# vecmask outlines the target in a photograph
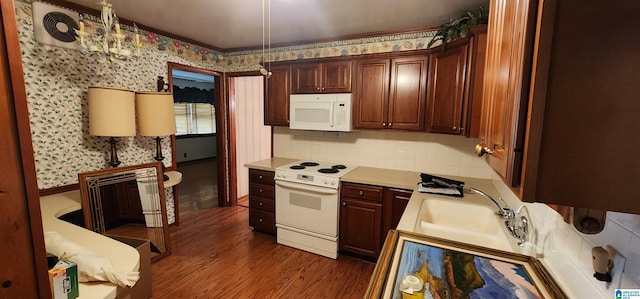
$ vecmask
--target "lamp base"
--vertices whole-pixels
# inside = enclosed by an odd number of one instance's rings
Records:
[[[110,160],[109,165],[114,168],[118,167],[121,163],[118,159],[116,147],[117,142],[115,138],[116,137],[110,137],[109,141],[111,148],[111,156]]]

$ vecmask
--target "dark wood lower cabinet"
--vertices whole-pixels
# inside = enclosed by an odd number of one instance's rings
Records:
[[[341,252],[355,255],[374,260],[378,257],[387,233],[391,229],[395,229],[413,192],[409,190],[368,185],[349,183],[343,183],[341,191],[339,247]]]
[[[412,190],[392,188],[385,188],[383,198],[383,225],[382,230],[381,243],[384,243],[384,240],[389,230],[396,228],[405,209],[413,192]]]
[[[254,230],[271,234],[276,234],[275,219],[275,189],[274,172],[255,169],[249,169],[249,226],[253,227]]]
[[[365,200],[346,198],[341,199],[340,224],[340,237],[339,235],[340,250],[371,258],[377,258],[380,251],[382,212],[382,204]]]

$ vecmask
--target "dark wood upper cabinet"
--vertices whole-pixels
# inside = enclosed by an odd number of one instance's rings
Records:
[[[303,94],[308,93],[350,93],[352,90],[352,61],[332,61],[330,62],[308,63],[294,64],[291,66],[292,76],[292,93],[299,93]]]
[[[386,127],[389,93],[390,59],[384,58],[372,58],[370,59],[358,59],[356,68],[357,76],[355,87],[356,91],[353,106],[354,127],[360,129],[377,129]]]
[[[425,125],[427,80],[429,56],[420,55],[395,58],[375,58],[358,60],[356,68],[357,75],[354,105],[354,127],[361,129],[382,129],[386,128],[408,130],[423,130]]]
[[[265,76],[265,89],[264,112],[264,124],[274,126],[289,126],[289,100],[291,91],[290,78],[290,65],[280,65],[278,66],[273,66],[270,70],[272,74],[269,78]]]
[[[640,214],[640,201],[634,187],[640,185],[640,159],[636,158],[640,140],[637,136],[640,131],[639,103],[640,85],[636,82],[640,76],[640,39],[636,38],[640,1],[599,2],[592,5],[585,5],[580,1],[492,0],[489,14],[487,60],[484,91],[483,124],[478,151],[487,153],[487,161],[522,200],[597,210],[615,211]],[[601,24],[616,24],[616,30],[612,31]],[[595,19],[599,22],[583,22]],[[593,36],[601,37],[595,42]]]
[[[481,119],[484,73],[486,57],[486,24],[471,27],[469,37],[448,43],[445,50],[441,46],[433,48],[429,80],[427,119],[427,132],[460,135],[475,138],[479,136]]]
[[[442,133],[458,135],[464,133],[463,122],[464,117],[463,110],[466,78],[467,70],[468,43],[459,45],[446,47],[446,51],[432,55],[432,59],[428,105],[428,131],[434,133]]]
[[[520,168],[522,164],[525,113],[531,62],[532,36],[534,29],[535,10],[532,1],[495,0],[491,2],[489,15],[487,57],[485,66],[482,121],[478,147],[478,153],[487,152],[486,159],[488,163],[505,181],[509,186],[517,186],[520,182]]]

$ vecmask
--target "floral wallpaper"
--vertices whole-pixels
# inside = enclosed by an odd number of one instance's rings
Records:
[[[109,153],[108,137],[89,136],[88,126],[87,91],[90,86],[118,87],[136,91],[155,90],[157,76],[167,76],[167,61],[222,72],[257,70],[263,57],[261,50],[223,53],[140,29],[143,44],[140,57],[117,64],[112,67],[98,61],[95,57],[77,51],[40,44],[35,40],[34,35],[31,0],[17,0],[15,4],[25,80],[35,161],[39,188],[45,189],[77,183],[77,173],[101,169],[108,167]],[[421,32],[408,34],[330,42],[271,49],[266,61],[283,61],[413,50],[425,48],[435,32]],[[155,155],[155,143],[152,137],[118,137],[118,156],[123,166],[152,162]],[[170,138],[164,137],[162,144],[165,165],[171,165],[171,155]],[[123,26],[125,33],[131,35],[132,28]]]

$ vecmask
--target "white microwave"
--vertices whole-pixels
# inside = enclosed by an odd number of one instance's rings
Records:
[[[290,118],[289,129],[305,130],[326,131],[348,132],[352,130],[352,94],[348,93],[342,93],[338,94],[295,94],[290,96]]]

